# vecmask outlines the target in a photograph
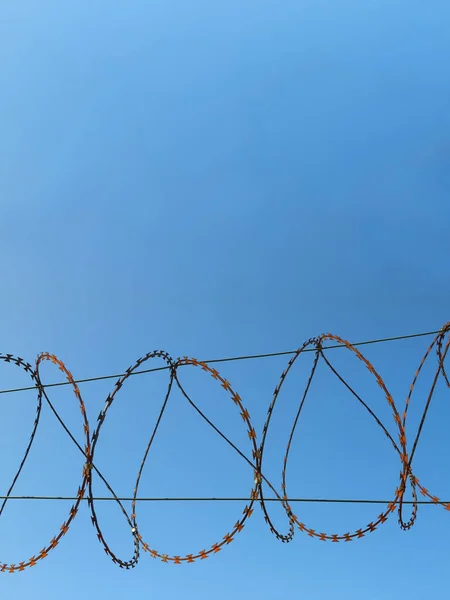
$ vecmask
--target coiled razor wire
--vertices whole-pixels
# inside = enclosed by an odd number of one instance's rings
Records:
[[[120,567],[126,569],[134,568],[139,560],[141,550],[166,563],[192,563],[217,553],[225,546],[230,544],[242,530],[253,512],[255,503],[259,502],[266,522],[276,538],[285,543],[292,541],[296,530],[322,541],[347,542],[364,537],[386,522],[391,513],[397,511],[399,526],[406,531],[414,525],[417,515],[418,500],[417,490],[433,504],[441,505],[450,512],[450,503],[443,502],[422,484],[412,470],[412,463],[437,382],[441,375],[450,389],[450,381],[444,365],[450,345],[450,337],[446,340],[450,327],[449,321],[436,335],[424,355],[415,374],[402,413],[397,407],[384,382],[373,366],[354,345],[336,335],[329,333],[308,340],[293,355],[282,374],[273,394],[259,444],[248,410],[229,382],[205,362],[186,357],[174,361],[165,351],[154,351],[138,359],[116,382],[112,392],[108,396],[94,428],[90,426],[82,396],[72,375],[60,359],[46,351],[37,357],[35,368],[21,358],[8,354],[0,354],[0,360],[16,365],[29,374],[38,392],[36,414],[29,441],[22,460],[0,508],[1,516],[27,460],[39,425],[44,398],[66,432],[83,455],[82,478],[67,518],[58,531],[41,551],[18,564],[0,563],[0,572],[14,573],[33,566],[47,557],[67,533],[77,514],[81,501],[87,499],[94,528],[106,554]],[[399,480],[392,499],[384,511],[360,529],[344,533],[319,532],[300,521],[291,508],[287,491],[287,470],[292,440],[315,373],[321,359],[368,412],[390,441],[400,460],[401,468]],[[174,383],[197,413],[239,454],[253,470],[253,482],[248,501],[233,527],[218,541],[208,548],[182,556],[167,554],[150,547],[139,530],[136,511],[136,504],[140,481],[151,447],[165,411]],[[132,498],[132,513],[128,514],[121,501],[94,463],[95,452],[108,412],[123,384],[145,363],[154,358],[163,359],[169,372],[169,381],[166,395],[140,465]],[[281,389],[292,367],[303,352],[315,351],[312,368],[291,429],[283,462],[281,490],[277,490],[263,473],[263,460],[267,435]],[[247,431],[251,449],[252,461],[240,450],[212,423],[187,394],[179,379],[178,370],[179,366],[192,366],[202,370],[220,384],[240,413]],[[334,342],[347,348],[362,362],[380,387],[391,410],[398,432],[398,440],[394,439],[379,418],[336,370],[324,353],[323,342]],[[102,531],[95,507],[93,472],[105,483],[113,499],[119,506],[130,528],[134,543],[134,554],[128,559],[120,558],[110,547]],[[84,448],[79,444],[64,423],[49,398],[40,377],[40,367],[44,361],[50,361],[60,369],[72,387],[81,412],[85,441]],[[437,366],[418,429],[409,453],[407,449],[406,424],[412,394],[422,369],[434,348],[436,350]],[[268,486],[285,510],[288,526],[287,533],[279,532],[273,524],[264,495],[264,486]],[[405,503],[404,494],[409,480],[414,500]],[[411,515],[406,521],[403,512],[406,503],[412,505]]]

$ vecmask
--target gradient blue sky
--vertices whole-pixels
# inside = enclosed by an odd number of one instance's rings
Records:
[[[307,337],[329,330],[353,341],[439,328],[449,318],[450,114],[450,8],[447,1],[289,1],[26,1],[4,2],[0,10],[0,134],[1,349],[32,360],[41,349],[57,353],[77,378],[122,371],[148,350],[164,348],[174,356],[214,357],[297,348]],[[97,542],[85,506],[65,539],[47,560],[27,573],[1,576],[0,588],[6,597],[61,599],[105,597],[222,598],[419,598],[447,594],[450,517],[442,508],[422,507],[415,529],[401,533],[394,517],[379,531],[353,544],[324,544],[299,533],[290,545],[282,545],[268,532],[258,509],[241,535],[219,555],[194,565],[170,566],[144,556],[136,569],[126,573],[113,565]],[[290,495],[392,498],[398,479],[399,461],[385,437],[335,380],[321,369],[295,440],[288,482]],[[143,478],[141,495],[246,495],[252,484],[252,472],[175,393]],[[134,378],[118,395],[99,444],[96,461],[119,494],[130,495],[147,436],[160,406],[166,378],[165,373]],[[164,552],[182,554],[208,547],[231,529],[243,505],[140,505],[139,521],[145,540]],[[78,486],[82,460],[47,409],[16,494],[74,494]],[[71,504],[10,502],[0,522],[0,562],[19,562],[38,552],[59,529]],[[448,394],[440,384],[416,459],[417,475],[438,495],[450,497],[446,467]],[[33,422],[36,399],[33,393],[1,395],[1,491],[7,490]],[[221,370],[242,397],[259,431],[285,359],[226,364]],[[428,340],[424,339],[366,348],[400,406]],[[181,378],[207,414],[246,451],[249,447],[241,419],[225,394],[202,374],[185,370]],[[289,427],[310,358],[305,357],[286,384],[268,441],[267,474],[277,483]],[[381,507],[301,506],[297,514],[315,529],[343,533],[369,522]],[[394,432],[393,423],[380,391],[347,352],[339,351],[334,360]],[[106,538],[124,559],[133,547],[127,527],[116,508],[109,504],[97,508]],[[50,395],[80,440],[81,420],[69,389],[54,389]],[[113,382],[98,382],[81,387],[92,422]],[[27,385],[26,375],[9,365],[0,365],[0,388]],[[411,410],[411,430],[417,424],[432,370],[429,365]],[[58,369],[45,365],[42,375],[47,382],[60,380]],[[283,514],[272,508],[279,528],[286,526]]]

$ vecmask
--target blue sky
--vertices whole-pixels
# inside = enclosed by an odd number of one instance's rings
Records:
[[[87,1],[69,2],[19,0],[3,4],[0,14],[0,237],[2,246],[1,349],[32,361],[42,349],[58,354],[77,378],[120,372],[153,348],[204,359],[294,349],[312,336],[329,330],[352,341],[437,329],[449,320],[447,267],[450,176],[450,82],[448,77],[450,8],[444,1],[410,2],[396,0],[276,2]],[[57,550],[35,569],[1,578],[1,590],[17,598],[125,597],[145,593],[171,598],[288,597],[366,599],[417,598],[448,589],[447,550],[450,522],[445,510],[423,506],[415,528],[405,533],[397,527],[395,514],[380,530],[353,544],[322,544],[298,532],[293,542],[284,546],[269,533],[258,509],[236,541],[217,556],[193,565],[169,566],[143,556],[136,570],[125,572],[113,565],[98,544],[85,506]],[[336,380],[320,369],[294,442],[288,476],[291,496],[392,498],[398,481],[399,461],[385,437]],[[247,495],[252,485],[252,471],[207,427],[176,391],[143,476],[141,495]],[[136,377],[121,390],[102,432],[95,460],[118,494],[130,496],[145,445],[163,398],[167,373]],[[139,505],[139,525],[147,542],[169,554],[193,553],[221,539],[239,518],[243,504],[182,504]],[[75,494],[83,460],[46,407],[28,463],[14,491],[18,494]],[[38,552],[58,531],[71,503],[10,502],[0,520],[0,562],[19,562]],[[446,472],[446,418],[450,416],[444,386],[440,383],[415,461],[418,476],[435,494],[450,498]],[[259,436],[271,395],[287,360],[279,358],[222,365],[221,370],[244,400]],[[5,493],[18,465],[34,419],[36,399],[31,392],[1,395],[1,490]],[[251,451],[241,418],[224,391],[202,373],[185,368],[180,378],[207,415],[246,452]],[[423,339],[365,348],[400,406],[428,341]],[[277,485],[289,428],[312,355],[301,360],[286,383],[268,440],[266,470]],[[297,513],[309,526],[334,533],[361,527],[380,513],[380,507],[301,505]],[[332,358],[395,434],[393,422],[379,389],[347,351]],[[105,537],[123,559],[131,556],[132,542],[125,520],[111,502],[97,507]],[[82,439],[82,422],[71,390],[58,387],[50,396],[78,439]],[[88,383],[81,388],[92,423],[114,382]],[[419,385],[408,428],[417,426],[435,365],[429,364]],[[28,385],[26,375],[13,366],[1,364],[0,389]],[[45,364],[41,375],[47,382],[61,380],[57,368]],[[274,519],[281,529],[287,525],[282,513],[273,506]],[[95,493],[106,493],[96,480]]]

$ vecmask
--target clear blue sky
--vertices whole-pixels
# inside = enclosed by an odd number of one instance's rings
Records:
[[[1,349],[32,361],[41,349],[57,353],[77,378],[120,372],[149,350],[162,348],[173,354],[205,358],[297,348],[308,337],[330,330],[352,341],[439,328],[449,318],[450,116],[450,8],[447,2],[325,0],[287,1],[29,1],[4,2],[0,11],[0,134]],[[291,544],[283,545],[268,531],[258,510],[234,543],[212,558],[193,565],[170,566],[144,556],[136,569],[126,573],[112,564],[98,543],[85,506],[59,547],[40,566],[21,574],[1,576],[0,587],[6,598],[126,598],[135,594],[167,598],[343,598],[347,600],[442,597],[447,593],[450,517],[442,508],[422,507],[415,529],[405,533],[397,527],[395,514],[382,529],[353,544],[325,544],[298,533]],[[384,436],[343,388],[322,369],[299,427],[288,477],[291,496],[392,498],[398,481],[399,460]],[[175,392],[142,480],[141,495],[246,495],[252,484],[252,473]],[[103,430],[96,461],[119,494],[131,495],[141,455],[162,399],[166,374],[135,377],[120,393]],[[180,554],[198,551],[221,539],[236,522],[243,505],[140,505],[139,525],[147,542],[166,553]],[[45,409],[34,446],[15,493],[74,495],[79,484],[82,460],[49,411]],[[38,552],[58,531],[71,504],[10,502],[0,522],[0,562],[19,562]],[[419,478],[439,496],[450,498],[446,467],[448,394],[440,384],[415,462]],[[1,493],[7,490],[33,422],[36,398],[29,393],[0,396]],[[221,370],[244,399],[258,433],[285,359],[226,364]],[[400,406],[428,340],[424,339],[366,348]],[[182,379],[202,409],[248,453],[249,447],[241,419],[224,392],[201,373],[185,370]],[[310,358],[305,359],[286,384],[268,441],[267,473],[277,485],[286,438]],[[382,507],[298,506],[299,517],[317,530],[344,533],[374,519]],[[341,350],[334,359],[395,434],[393,423],[380,391],[351,356]],[[106,539],[123,559],[132,555],[129,531],[116,506],[97,506]],[[79,440],[83,425],[69,389],[54,389],[50,395]],[[93,423],[113,382],[98,382],[81,387]],[[27,384],[26,375],[13,366],[1,364],[0,389]],[[431,373],[428,368],[412,408],[410,427],[417,425]],[[45,364],[42,375],[47,382],[61,379],[57,369]],[[275,506],[273,518],[282,529],[287,523]]]

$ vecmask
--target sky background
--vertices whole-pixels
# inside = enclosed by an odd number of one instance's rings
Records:
[[[188,355],[203,359],[295,349],[310,337],[328,330],[353,341],[438,329],[450,318],[448,273],[450,198],[450,7],[447,1],[286,1],[29,1],[3,2],[0,11],[0,134],[1,349],[33,361],[39,351],[55,352],[78,378],[121,372],[147,351],[163,348],[173,356]],[[33,570],[0,577],[1,592],[12,598],[123,598],[142,593],[167,598],[287,597],[370,599],[446,595],[450,579],[448,564],[449,515],[442,508],[421,507],[416,527],[405,533],[398,528],[395,514],[380,530],[351,544],[324,544],[298,532],[292,544],[280,544],[265,526],[259,508],[235,541],[217,555],[193,565],[169,566],[144,555],[136,569],[124,572],[112,563],[98,543],[85,505],[58,548]],[[398,481],[399,459],[381,431],[336,379],[320,367],[293,444],[287,482],[290,496],[392,499]],[[253,483],[253,471],[209,428],[175,390],[142,478],[142,496],[248,495]],[[119,494],[130,496],[146,443],[164,396],[167,372],[132,378],[120,392],[102,431],[95,462]],[[164,553],[194,553],[220,540],[233,527],[245,504],[140,504],[138,522],[145,541]],[[82,458],[45,405],[40,429],[14,493],[74,495],[80,482]],[[37,553],[58,531],[72,503],[10,501],[0,521],[0,562],[20,562]],[[450,449],[448,392],[440,382],[415,460],[416,474],[433,493],[450,500],[446,457]],[[35,413],[35,393],[2,394],[0,493],[6,493],[25,448]],[[220,370],[244,400],[258,434],[286,358],[224,364]],[[241,418],[226,393],[204,373],[186,367],[179,377],[208,416],[247,454],[251,450]],[[267,443],[266,474],[277,486],[287,438],[313,355],[301,358],[283,388]],[[428,340],[424,338],[365,348],[400,408]],[[382,506],[298,505],[298,517],[316,530],[344,533],[374,520]],[[332,359],[395,435],[394,423],[381,392],[357,360],[342,349]],[[124,560],[132,555],[132,540],[125,521],[112,502],[96,507],[106,539]],[[49,395],[78,439],[82,440],[82,423],[75,399],[69,388],[55,388]],[[433,356],[418,386],[407,429],[414,435],[436,363]],[[81,386],[92,424],[114,381]],[[0,390],[29,384],[26,374],[12,365],[0,364]],[[45,383],[62,380],[58,368],[45,364],[41,373]],[[286,530],[286,518],[275,505],[270,511],[279,529]],[[94,491],[102,495],[106,490],[95,480]]]

